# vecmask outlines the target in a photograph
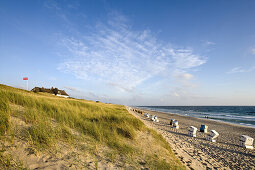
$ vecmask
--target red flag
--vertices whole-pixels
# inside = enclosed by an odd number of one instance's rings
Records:
[[[23,80],[28,80],[28,77],[23,77]]]

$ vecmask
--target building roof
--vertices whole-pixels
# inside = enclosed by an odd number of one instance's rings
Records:
[[[53,94],[58,95],[56,94],[69,96],[64,90],[60,90],[57,88],[53,88],[53,87],[49,89],[48,88],[40,87],[35,87],[30,91],[37,92],[44,92]]]

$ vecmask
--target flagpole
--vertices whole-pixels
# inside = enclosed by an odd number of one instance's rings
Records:
[[[26,88],[28,92],[28,78],[29,77],[23,77],[23,80],[26,81],[27,81],[27,85],[26,83],[27,88]]]

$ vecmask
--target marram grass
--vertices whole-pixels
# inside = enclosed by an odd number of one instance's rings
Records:
[[[9,129],[10,127],[10,113],[9,102],[4,98],[0,98],[0,135],[5,135]]]
[[[154,156],[145,155],[148,159],[148,164],[151,164],[152,169],[169,169],[170,166],[174,169],[184,168],[175,157],[166,141],[154,131],[147,128],[145,126],[140,120],[129,114],[125,107],[121,105],[107,104],[85,100],[73,99],[69,99],[58,97],[45,93],[35,93],[3,85],[0,85],[0,135],[5,135],[9,130],[11,125],[10,120],[11,113],[10,112],[10,104],[19,106],[25,109],[22,113],[16,114],[13,113],[13,116],[17,116],[30,125],[26,131],[26,138],[29,143],[39,151],[42,151],[52,146],[56,145],[58,140],[69,142],[75,138],[70,129],[73,129],[81,135],[87,136],[96,143],[101,145],[105,145],[113,150],[113,153],[120,155],[136,155],[137,158],[142,153],[143,148],[138,148],[131,144],[136,142],[136,136],[138,131],[145,131],[151,134],[155,140],[161,146],[166,149],[171,158],[172,165]]]

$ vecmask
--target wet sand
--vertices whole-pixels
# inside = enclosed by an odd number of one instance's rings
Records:
[[[141,109],[138,109],[151,115],[156,115],[159,119],[158,123],[152,121],[141,114],[133,111],[129,110],[130,113],[134,115],[140,119],[148,126],[156,130],[163,135],[170,145],[179,158],[188,169],[255,169],[255,150],[246,149],[239,146],[239,139],[241,135],[247,135],[255,139],[255,128],[238,125],[211,120],[207,119],[203,119],[191,117],[168,113],[152,111]],[[216,130],[219,134],[219,138],[216,138],[216,143],[210,142],[206,140],[206,136],[210,133],[210,130]],[[198,128],[197,137],[191,137],[187,135],[190,126],[194,126]],[[180,127],[179,129],[174,129],[169,125],[170,119],[174,119],[178,120]],[[201,124],[204,124],[208,126],[208,133],[206,134],[199,131]]]

